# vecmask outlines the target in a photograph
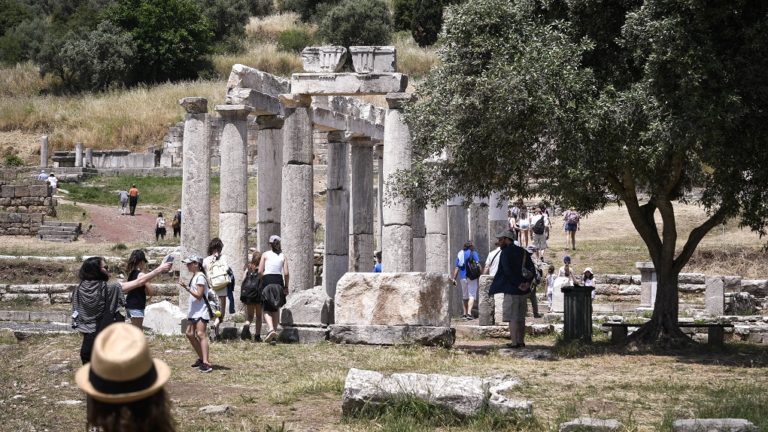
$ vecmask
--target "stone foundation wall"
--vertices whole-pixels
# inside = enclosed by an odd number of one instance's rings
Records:
[[[51,196],[51,192],[47,184],[36,180],[32,172],[25,170],[3,170],[0,174],[0,235],[36,235],[44,219],[44,215],[53,214],[55,210],[56,200]]]

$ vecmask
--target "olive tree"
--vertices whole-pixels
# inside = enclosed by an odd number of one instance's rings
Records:
[[[704,236],[714,227],[732,218],[764,235],[768,218],[768,156],[765,150],[768,124],[768,82],[764,78],[768,65],[768,2],[757,0],[571,0],[558,3],[544,0],[478,0],[455,6],[447,15],[440,54],[442,62],[418,88],[418,101],[405,110],[412,133],[416,164],[390,180],[399,194],[408,195],[419,205],[438,204],[453,196],[487,196],[497,190],[507,195],[550,197],[586,213],[604,207],[612,199],[623,203],[656,268],[658,286],[652,319],[633,336],[643,341],[688,341],[678,326],[678,275]],[[679,232],[674,207],[695,186],[703,191],[697,202],[707,210],[707,219],[689,232]],[[443,153],[449,156],[441,165],[425,162]],[[650,198],[641,200],[639,190]]]

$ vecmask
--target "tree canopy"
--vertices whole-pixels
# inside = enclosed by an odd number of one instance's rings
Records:
[[[610,199],[625,203],[633,224],[647,246],[659,279],[654,315],[640,338],[683,337],[677,326],[677,276],[707,231],[732,217],[764,235],[768,216],[768,154],[765,149],[768,124],[768,84],[764,78],[768,57],[768,3],[758,0],[570,0],[562,3],[539,0],[478,0],[454,6],[446,16],[440,64],[418,88],[418,102],[405,111],[413,137],[416,164],[393,182],[399,193],[412,197],[417,205],[438,204],[453,196],[487,196],[497,190],[506,196],[542,196],[587,213],[603,207]],[[707,208],[708,219],[689,233],[682,248],[678,248],[674,204],[695,187],[701,190],[700,204]],[[660,214],[663,226],[658,231],[654,217]],[[645,202],[637,197],[641,190],[651,198]],[[448,155],[443,163],[433,163],[438,155]]]

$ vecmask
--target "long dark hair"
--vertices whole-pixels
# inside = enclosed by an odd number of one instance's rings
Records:
[[[220,254],[223,250],[223,243],[220,238],[216,237],[210,241],[208,248],[208,255],[213,255],[216,251]]]
[[[165,390],[161,389],[156,393],[144,399],[124,404],[113,404],[102,402],[88,396],[88,407],[87,420],[88,428],[95,427],[105,432],[175,432],[175,423],[172,417],[168,397]]]
[[[109,275],[101,270],[101,263],[105,260],[101,257],[90,257],[84,261],[80,268],[78,275],[81,282],[93,280],[98,281],[105,281],[109,280]]]
[[[134,270],[139,269],[140,262],[148,262],[146,258],[145,253],[141,250],[133,250],[127,262],[126,267],[126,273],[129,274]]]

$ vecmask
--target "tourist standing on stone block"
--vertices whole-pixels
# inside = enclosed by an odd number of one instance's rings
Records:
[[[135,211],[138,201],[139,196],[140,194],[138,189],[134,183],[128,191],[129,197],[129,203],[130,215],[133,216],[135,215]]]
[[[204,373],[211,372],[212,368],[209,359],[209,343],[207,331],[207,325],[211,319],[211,314],[208,309],[207,300],[208,293],[210,289],[203,264],[203,259],[195,255],[191,255],[181,262],[186,265],[188,271],[193,275],[187,284],[183,279],[179,278],[178,284],[190,293],[186,335],[198,357],[196,362],[190,365]]]
[[[567,250],[570,248],[576,251],[575,240],[576,231],[580,229],[580,216],[578,212],[571,206],[563,215],[564,224],[564,228],[566,236],[566,244],[565,249]]]
[[[593,287],[595,286],[594,275],[591,267],[586,267],[583,273],[582,279],[582,283],[584,286]],[[596,290],[593,289],[591,292],[591,298],[594,300],[596,296]]]
[[[277,337],[276,328],[279,321],[279,309],[285,304],[289,289],[289,271],[287,261],[281,249],[281,241],[280,237],[276,235],[272,235],[269,239],[271,250],[263,253],[258,267],[259,275],[262,281],[263,291],[262,290],[264,316],[268,329],[268,333],[264,340],[266,342],[275,343]]]
[[[126,295],[126,310],[130,319],[132,324],[140,329],[142,328],[147,300],[147,296],[153,296],[154,288],[151,284],[147,283],[132,290]],[[129,257],[126,267],[127,280],[132,281],[137,279],[146,273],[147,260],[144,252],[140,250],[134,250]]]
[[[155,227],[156,241],[162,239],[164,240],[166,233],[166,229],[165,225],[166,223],[162,213],[158,213],[158,218],[157,216]]]
[[[84,335],[80,351],[81,360],[84,364],[90,361],[94,341],[98,333],[120,316],[119,312],[125,304],[124,293],[136,288],[143,286],[162,272],[170,270],[171,262],[164,263],[154,270],[140,276],[133,281],[108,283],[110,277],[108,267],[105,260],[101,257],[92,257],[85,260],[81,266],[78,275],[80,282],[72,294],[72,327]]]
[[[121,215],[125,215],[128,208],[129,196],[128,191],[126,190],[122,190],[118,192],[119,204],[120,213]]]
[[[461,288],[462,292],[464,315],[461,317],[466,320],[470,320],[474,319],[472,312],[473,304],[477,296],[479,277],[483,270],[481,265],[479,256],[475,250],[472,241],[467,241],[464,245],[463,249],[458,252],[452,277],[453,284],[456,285],[457,275]],[[474,265],[478,266],[480,271],[476,276],[467,273],[468,267]]]
[[[527,298],[530,292],[530,286],[535,274],[535,266],[529,254],[522,248],[513,244],[513,238],[515,234],[511,231],[507,231],[496,236],[502,248],[498,270],[489,290],[489,295],[504,293],[503,312],[504,319],[509,322],[510,342],[507,346],[511,348],[520,348],[525,346],[524,340],[525,332],[525,321],[527,310]]]
[[[261,330],[263,318],[262,301],[262,286],[258,271],[260,261],[262,255],[260,251],[254,251],[251,260],[247,265],[242,280],[240,301],[246,305],[246,320],[243,325],[241,335],[241,339],[250,339],[250,323],[253,321],[255,325],[255,342],[261,342]]]
[[[221,306],[221,317],[215,319],[213,325],[215,337],[219,337],[220,326],[223,321],[226,314],[227,307],[228,289],[229,285],[232,280],[229,275],[231,271],[226,259],[222,254],[224,245],[220,238],[216,237],[211,240],[208,247],[208,255],[203,261],[203,268],[209,279],[212,288],[215,292]],[[232,304],[234,300],[232,296]]]
[[[175,237],[180,236],[181,226],[181,209],[178,209],[173,218],[172,222],[173,234],[174,239]]]
[[[86,430],[105,432],[174,432],[175,428],[168,397],[164,387],[170,376],[171,372],[167,364],[158,359],[152,359],[144,334],[136,328],[124,323],[118,323],[104,330],[95,340],[92,362],[80,368],[75,375],[77,386],[86,393],[87,417]]]

